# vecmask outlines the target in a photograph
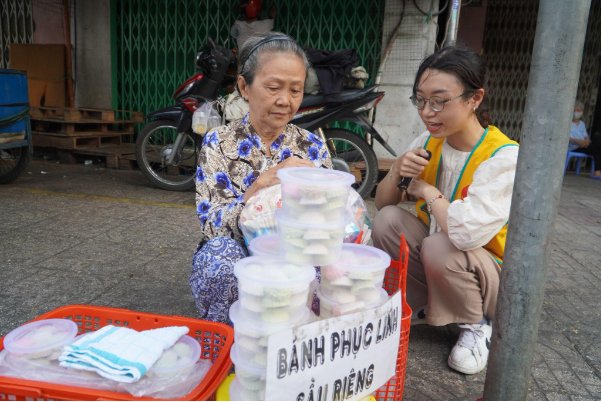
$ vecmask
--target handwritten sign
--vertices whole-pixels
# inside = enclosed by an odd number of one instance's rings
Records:
[[[351,314],[327,319],[296,327],[270,336],[268,342],[268,352],[266,400],[326,400],[331,401],[352,399],[358,399],[373,393],[394,376],[400,336],[402,311],[401,302],[401,292],[396,292],[389,301],[380,307]]]

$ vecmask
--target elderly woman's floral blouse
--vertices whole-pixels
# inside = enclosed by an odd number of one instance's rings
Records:
[[[207,133],[204,139],[196,175],[196,198],[197,212],[202,232],[201,244],[212,238],[219,236],[228,236],[239,242],[244,243],[242,234],[239,227],[239,217],[244,207],[243,195],[258,176],[289,157],[294,156],[312,161],[317,167],[332,168],[331,162],[322,139],[316,135],[291,124],[286,125],[284,131],[272,144],[270,148],[271,157],[266,155],[266,146],[250,124],[249,114],[242,118]]]

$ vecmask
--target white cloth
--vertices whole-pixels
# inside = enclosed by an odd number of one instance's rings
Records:
[[[265,20],[260,20],[249,23],[243,20],[236,20],[231,29],[231,36],[237,40],[238,49],[241,49],[245,41],[251,36],[258,33],[263,33],[268,32],[273,30],[274,24],[274,19],[263,19]]]
[[[225,121],[228,122],[242,118],[249,112],[249,103],[242,98],[237,90],[236,90],[227,97],[226,102],[224,109],[224,113]]]
[[[119,382],[132,383],[143,377],[147,371],[160,357],[165,350],[174,345],[179,338],[189,332],[188,327],[167,327],[139,332],[128,328],[109,325],[88,334],[70,345],[65,346],[59,359],[61,367],[70,367],[95,372],[103,377]]]
[[[517,146],[508,146],[500,149],[494,156],[480,164],[473,176],[473,181],[468,190],[468,195],[464,199],[452,202],[448,210],[447,217],[448,235],[452,243],[460,250],[471,250],[486,245],[503,227],[508,222],[516,166],[519,150]],[[445,139],[442,149],[442,162],[438,187],[442,194],[451,200],[453,196],[453,192],[470,152],[462,152],[451,147]],[[414,149],[423,147],[429,135],[428,131],[422,134],[411,143],[406,152]],[[441,228],[432,214],[431,217],[430,235],[439,232]]]

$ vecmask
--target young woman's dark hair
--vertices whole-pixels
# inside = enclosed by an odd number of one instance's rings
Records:
[[[413,93],[416,94],[419,82],[427,68],[447,73],[453,75],[459,82],[463,86],[465,94],[463,97],[466,101],[480,88],[485,89],[485,95],[483,100],[475,112],[480,125],[485,128],[491,124],[491,119],[489,114],[487,88],[486,86],[488,78],[486,64],[478,54],[469,49],[456,46],[450,46],[439,50],[423,60],[417,72],[413,88]]]

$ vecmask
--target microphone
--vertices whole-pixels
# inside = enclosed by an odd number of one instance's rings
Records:
[[[403,177],[402,176],[401,181],[398,185],[398,188],[407,192],[407,188],[411,182],[413,178],[409,177]],[[428,155],[427,157],[420,155],[419,156],[427,160],[428,162],[431,159],[432,155],[431,151],[427,150],[426,151]]]

